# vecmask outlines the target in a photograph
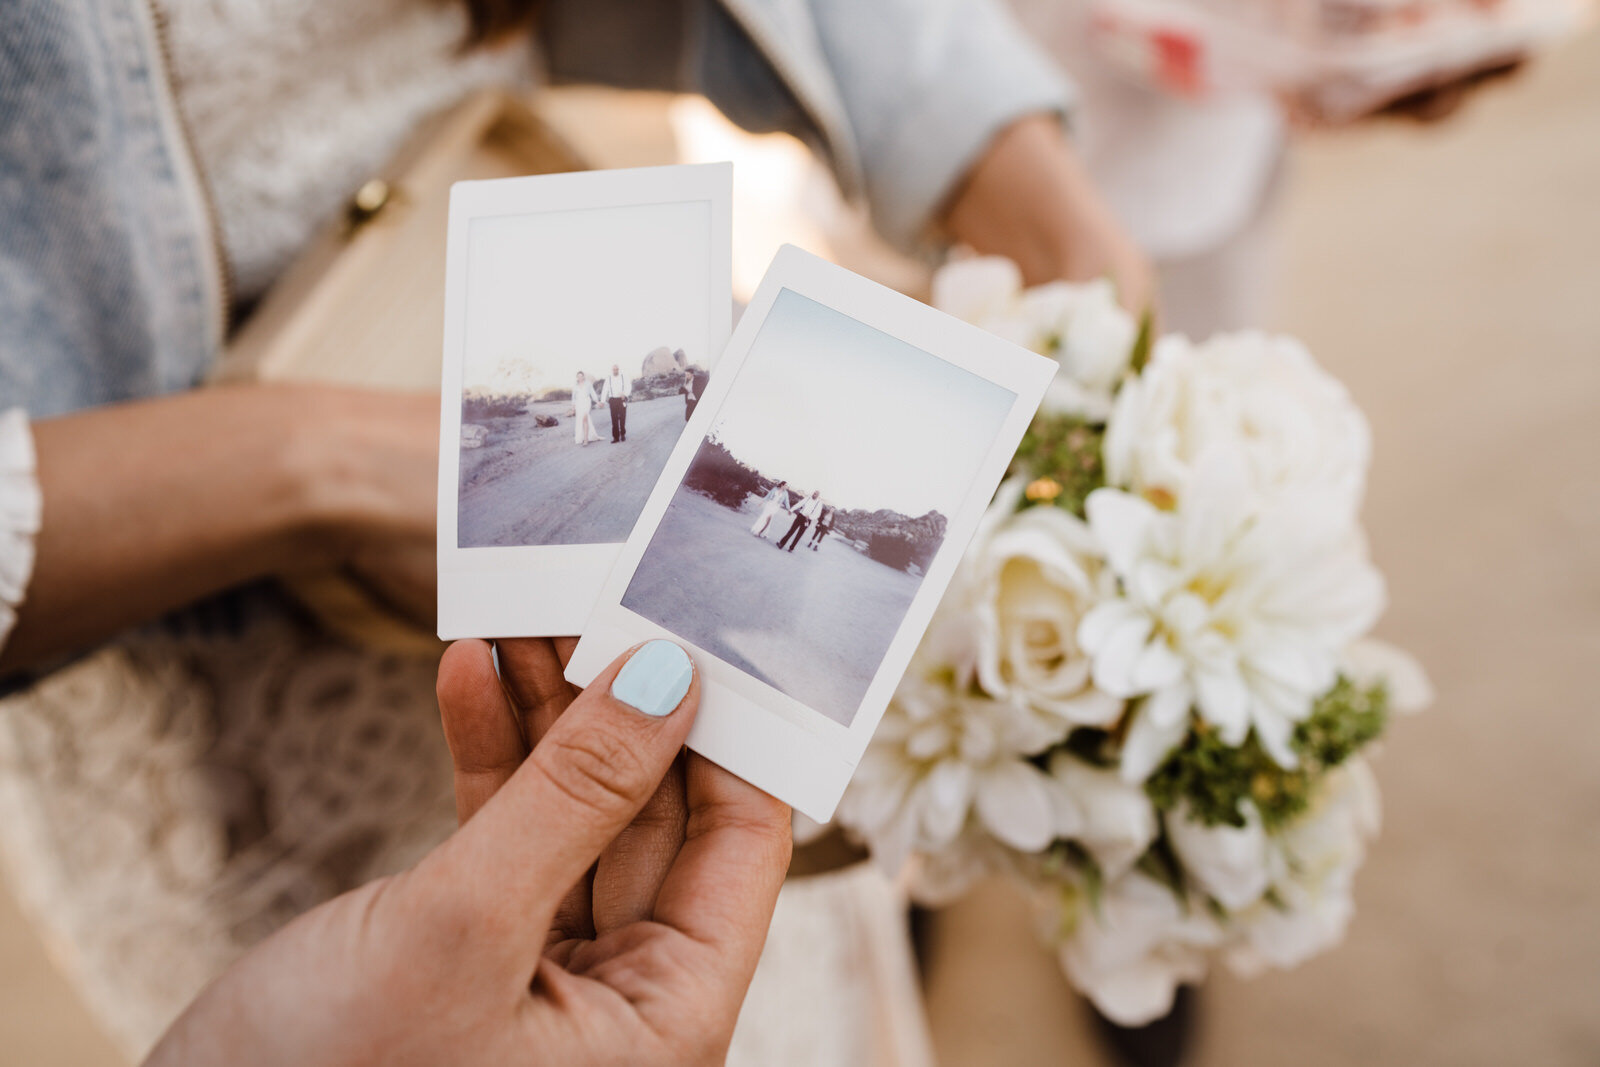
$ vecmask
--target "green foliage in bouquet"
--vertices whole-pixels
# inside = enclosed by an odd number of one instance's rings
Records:
[[[1061,507],[1082,518],[1085,514],[1085,502],[1090,493],[1106,484],[1102,454],[1104,428],[1075,415],[1040,415],[1031,423],[1013,460],[1007,476],[1021,476],[1029,479],[1022,507],[1048,504]]]
[[[1291,744],[1301,764],[1293,771],[1278,767],[1253,734],[1237,749],[1224,743],[1213,730],[1198,722],[1185,742],[1147,781],[1145,790],[1157,807],[1167,811],[1186,799],[1193,817],[1207,825],[1244,826],[1239,802],[1249,798],[1260,813],[1264,827],[1270,832],[1293,820],[1307,809],[1315,784],[1327,770],[1337,766],[1381,734],[1388,717],[1388,696],[1382,684],[1364,688],[1343,677],[1315,703],[1311,716],[1297,726]]]
[[[1140,373],[1148,363],[1155,341],[1155,327],[1153,314],[1147,309],[1140,318],[1139,330],[1130,357],[1130,367],[1134,374]]]

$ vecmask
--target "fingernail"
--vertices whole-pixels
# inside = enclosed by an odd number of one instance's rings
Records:
[[[662,717],[671,713],[681,702],[688,691],[693,677],[693,665],[685,651],[675,643],[664,639],[656,639],[638,649],[624,665],[612,682],[610,693],[618,700],[649,716]]]

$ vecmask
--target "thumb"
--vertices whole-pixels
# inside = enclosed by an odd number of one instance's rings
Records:
[[[698,707],[700,685],[691,659],[672,641],[653,640],[618,658],[558,717],[511,779],[454,838],[451,860],[460,889],[469,895],[469,911],[486,919],[482,926],[521,966],[538,957],[559,903],[651,797],[678,755]]]

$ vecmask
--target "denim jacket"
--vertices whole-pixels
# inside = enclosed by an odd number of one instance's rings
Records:
[[[6,0],[0,7],[0,408],[21,407],[36,417],[198,385],[226,340],[224,272],[215,227],[169,83],[161,26],[150,0]],[[994,0],[553,0],[542,15],[537,39],[552,79],[703,92],[741,126],[798,133],[828,160],[846,191],[865,198],[881,231],[906,248],[917,244],[939,202],[996,131],[1023,113],[1066,108],[1070,91]]]

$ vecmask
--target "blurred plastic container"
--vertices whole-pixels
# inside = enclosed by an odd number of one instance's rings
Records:
[[[1093,0],[1092,28],[1099,47],[1115,61],[1157,87],[1191,97],[1238,90],[1276,92],[1302,111],[1332,122],[1355,117],[1414,92],[1507,64],[1580,27],[1591,13],[1591,0]]]

